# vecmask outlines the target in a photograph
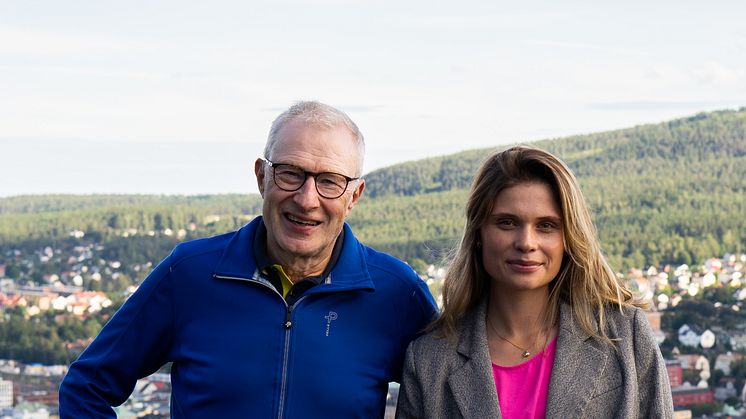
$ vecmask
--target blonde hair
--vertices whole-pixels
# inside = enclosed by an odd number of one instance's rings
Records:
[[[565,253],[559,273],[550,284],[549,300],[544,314],[545,320],[554,321],[559,311],[560,302],[566,302],[571,306],[574,319],[588,335],[608,342],[612,340],[605,333],[606,322],[605,309],[612,304],[621,309],[625,306],[643,306],[619,280],[604,258],[588,206],[575,177],[567,166],[552,154],[537,148],[526,146],[515,146],[492,155],[482,164],[473,180],[466,207],[466,225],[459,245],[454,252],[445,277],[443,292],[443,311],[430,328],[440,330],[443,335],[450,338],[454,336],[457,323],[467,312],[474,308],[490,290],[490,278],[484,268],[477,245],[480,235],[480,228],[491,212],[496,198],[502,190],[520,183],[540,181],[550,187],[561,210],[563,228]]]

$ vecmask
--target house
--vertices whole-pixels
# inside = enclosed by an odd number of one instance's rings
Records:
[[[731,333],[730,337],[730,341],[732,349],[738,351],[746,349],[746,333],[742,332],[738,332],[736,333]],[[742,290],[746,291],[746,287]]]
[[[41,404],[24,401],[22,401],[15,406],[12,417],[17,417],[27,419],[49,419],[50,415],[48,409]]]
[[[695,326],[691,326],[684,324],[679,328],[678,333],[678,338],[680,343],[685,346],[696,347],[700,344],[701,333],[699,328]]]
[[[730,375],[731,371],[731,364],[736,361],[743,359],[743,354],[735,354],[731,352],[726,352],[728,353],[717,355],[715,362],[714,369],[722,371],[726,376]]]
[[[714,399],[713,391],[708,388],[695,387],[690,385],[685,385],[673,388],[672,391],[673,403],[675,407],[685,407],[697,404],[713,403]]]
[[[0,306],[4,306],[9,308],[22,307],[28,307],[28,302],[24,296],[19,294],[7,295],[0,294]]]
[[[709,329],[704,331],[700,337],[700,344],[704,349],[710,348],[715,344],[716,338],[715,334],[710,330]]]
[[[719,386],[715,388],[714,398],[719,401],[723,401],[729,398],[737,397],[738,392],[735,386],[735,378],[729,377],[724,377],[721,381]]]
[[[722,262],[720,259],[716,258],[710,258],[705,261],[704,266],[705,270],[708,271],[713,272],[711,271],[719,272],[722,268]]]
[[[45,288],[29,287],[21,287],[17,292],[18,295],[22,295],[30,306],[37,306],[39,310],[43,311],[49,309],[53,300],[58,297],[58,294],[52,292]]]
[[[88,306],[87,311],[91,313],[101,311],[102,308],[109,307],[112,303],[110,299],[106,295],[104,292],[96,291],[81,291],[73,294],[74,297],[77,302],[84,303]]]
[[[679,355],[675,355],[675,359],[679,361],[681,364],[682,369],[687,370],[701,371],[704,370],[710,371],[710,367],[709,362],[706,357],[702,355],[694,354],[681,354]]]
[[[8,408],[13,406],[14,395],[13,382],[4,380],[0,378],[0,408]]]
[[[677,387],[683,385],[683,371],[681,363],[679,360],[665,360],[666,369],[671,387]]]
[[[66,308],[68,312],[70,312],[76,316],[80,317],[84,315],[88,310],[89,306],[87,302],[81,301],[74,301],[69,303]]]

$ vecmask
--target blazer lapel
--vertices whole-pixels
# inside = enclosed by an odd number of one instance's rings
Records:
[[[460,328],[457,351],[464,364],[452,373],[448,380],[449,385],[459,409],[464,418],[501,418],[487,342],[485,326],[485,318],[487,302],[486,297],[472,312],[463,318]]]
[[[548,397],[547,417],[569,417],[582,410],[597,388],[607,361],[608,353],[575,323],[571,307],[566,304],[562,304],[560,312],[560,326],[558,340],[556,346],[555,362],[553,367]]]

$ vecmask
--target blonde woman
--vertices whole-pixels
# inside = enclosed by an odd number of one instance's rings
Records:
[[[536,148],[517,146],[491,156],[480,168],[474,180],[467,203],[465,232],[445,278],[442,313],[427,333],[412,343],[408,349],[398,403],[397,418],[639,418],[673,417],[672,399],[665,365],[645,315],[629,291],[620,283],[603,257],[587,205],[572,172],[556,157]]]

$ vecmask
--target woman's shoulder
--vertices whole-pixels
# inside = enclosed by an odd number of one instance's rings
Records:
[[[639,307],[628,305],[619,306],[615,305],[606,308],[605,312],[607,320],[607,328],[611,334],[620,337],[639,334],[640,333],[649,334],[651,330],[646,311]]]
[[[622,324],[633,323],[641,318],[645,319],[646,317],[645,311],[641,308],[633,305],[625,304],[621,305],[611,304],[606,306],[604,312],[609,321]]]
[[[431,330],[416,338],[411,344],[412,350],[415,355],[430,355],[438,353],[454,352],[457,342],[457,337],[448,337],[441,328],[436,328],[438,329]]]

